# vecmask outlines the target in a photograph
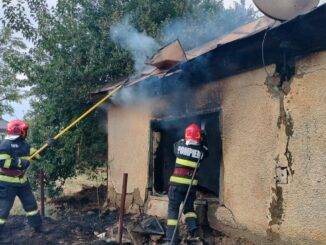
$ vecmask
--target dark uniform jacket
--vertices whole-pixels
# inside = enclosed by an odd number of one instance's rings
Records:
[[[174,144],[174,153],[176,157],[175,168],[173,174],[170,178],[170,185],[184,185],[188,186],[191,181],[193,173],[198,163],[208,155],[208,149],[206,143],[196,144],[186,144],[186,142],[183,138]],[[193,186],[197,186],[198,182],[196,175],[192,183]]]
[[[0,182],[4,182],[13,185],[19,185],[24,184],[28,181],[25,175],[25,172],[29,166],[29,162],[28,157],[35,152],[35,149],[30,147],[30,145],[23,139],[20,137],[14,140],[4,140],[0,145]],[[40,158],[38,155],[36,158]]]

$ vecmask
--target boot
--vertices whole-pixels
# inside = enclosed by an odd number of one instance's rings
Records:
[[[164,239],[163,241],[158,244],[161,245],[170,245],[170,244],[173,245],[179,245],[181,241],[180,239],[174,239],[174,242],[171,244],[171,240],[167,239]]]
[[[160,245],[179,245],[180,243],[179,239],[178,241],[175,241],[171,244],[171,241],[167,241],[169,240],[162,242],[164,243],[159,243]]]
[[[4,225],[0,225],[0,239],[3,238],[4,232]]]
[[[203,240],[199,237],[188,237],[186,241],[188,245],[204,245]]]
[[[199,237],[197,233],[197,229],[192,229],[194,230],[189,231],[187,239],[188,244],[203,244],[201,238]]]
[[[192,229],[194,230],[189,231],[188,236],[188,238],[195,238],[196,236],[196,229]]]

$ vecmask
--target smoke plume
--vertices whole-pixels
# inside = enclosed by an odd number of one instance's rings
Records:
[[[117,45],[131,52],[134,62],[135,74],[139,74],[146,68],[145,61],[151,56],[161,47],[177,39],[179,39],[182,46],[186,51],[204,44],[212,39],[217,38],[233,30],[238,27],[247,23],[255,18],[255,10],[251,7],[247,8],[242,0],[241,3],[235,3],[234,8],[224,8],[222,1],[213,6],[215,8],[208,8],[204,6],[198,6],[192,11],[186,14],[182,17],[176,18],[168,21],[161,27],[161,38],[158,42],[143,32],[138,31],[132,24],[129,16],[123,18],[123,20],[113,26],[110,31],[111,38]],[[148,87],[142,82],[136,92],[131,90],[125,91],[112,98],[117,103],[133,103],[137,100],[145,100],[148,95],[142,87]],[[197,58],[198,65],[205,66],[206,59]],[[157,87],[160,79],[153,81],[152,88]],[[211,74],[204,74],[209,77]],[[190,87],[185,84],[185,88]]]
[[[143,32],[140,32],[134,27],[130,24],[130,19],[127,15],[121,22],[116,24],[112,27],[110,31],[111,39],[117,44],[131,53],[134,61],[134,68],[136,73],[140,72],[146,67],[145,62],[147,58],[151,57],[154,53],[160,46],[155,40],[147,35]]]
[[[165,24],[162,29],[161,34],[164,44],[171,42],[178,39],[185,50],[192,49],[230,32],[236,28],[247,23],[253,19],[254,11],[252,8],[246,8],[244,4],[236,3],[233,8],[226,9],[221,5],[214,11],[203,8],[198,8],[197,10],[182,17],[177,18],[170,21]]]

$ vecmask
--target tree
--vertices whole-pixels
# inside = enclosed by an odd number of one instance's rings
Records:
[[[0,117],[5,113],[12,113],[13,109],[10,103],[13,102],[18,101],[20,97],[20,92],[19,88],[23,86],[22,81],[18,80],[15,72],[10,65],[13,64],[22,57],[21,50],[26,48],[23,42],[18,38],[14,38],[12,35],[12,31],[8,28],[2,28],[0,31]]]
[[[32,102],[33,111],[29,116],[32,132],[31,139],[35,145],[41,145],[49,137],[54,135],[76,118],[88,108],[92,99],[90,93],[101,87],[106,83],[115,81],[125,77],[133,72],[133,62],[129,53],[114,44],[110,38],[110,27],[128,13],[135,1],[98,1],[77,0],[73,1],[59,1],[57,6],[52,13],[46,12],[38,15],[37,40],[34,47],[23,61],[19,63],[20,71],[28,77],[29,85],[32,86],[31,93],[35,98]],[[105,128],[97,127],[104,111],[98,110],[77,125],[74,129],[67,133],[58,141],[56,146],[53,150],[49,150],[43,162],[48,180],[48,184],[54,186],[55,181],[60,180],[63,184],[65,179],[74,175],[76,169],[94,168],[105,163],[107,148]],[[39,167],[37,163],[33,165],[32,170],[36,170]],[[140,11],[141,15],[145,14]]]
[[[35,40],[37,36],[36,28],[35,27],[35,23],[37,20],[37,14],[47,11],[46,0],[2,0],[2,8],[4,16],[5,17],[1,18],[3,24],[13,30],[18,32],[22,32],[25,38]]]
[[[60,1],[53,13],[38,15],[38,40],[28,56],[20,63],[20,69],[27,77],[32,87],[31,92],[35,97],[32,103],[33,111],[29,116],[32,132],[31,139],[35,145],[41,145],[48,138],[53,136],[84,112],[92,103],[91,93],[106,83],[125,76],[131,72],[132,66],[128,53],[118,48],[110,39],[108,34],[110,26],[115,20],[116,10],[121,9],[120,1],[111,2],[103,1],[99,7],[98,2],[88,1]],[[53,150],[49,150],[43,162],[48,180],[48,184],[53,185],[57,179],[64,183],[65,179],[74,175],[76,169],[94,168],[106,163],[106,129],[99,125],[103,119],[104,110],[97,110],[61,138]],[[39,167],[36,162],[32,169]]]
[[[133,61],[130,53],[123,49],[112,41],[110,35],[110,27],[120,21],[128,14],[131,18],[133,23],[138,30],[147,34],[159,41],[164,42],[161,29],[176,18],[202,12],[206,10],[216,14],[224,9],[221,1],[205,0],[129,0],[125,1],[117,0],[108,1],[104,0],[91,1],[87,0],[61,0],[52,11],[38,11],[35,16],[37,25],[33,30],[35,33],[34,46],[24,58],[16,62],[15,68],[20,72],[26,75],[28,84],[31,88],[31,93],[34,97],[32,104],[33,111],[28,115],[32,131],[31,140],[36,145],[42,145],[48,137],[53,136],[75,119],[93,103],[92,92],[108,83],[111,83],[124,78],[133,73]],[[106,163],[106,137],[105,128],[98,125],[105,118],[104,111],[99,109],[81,122],[77,126],[62,137],[54,148],[49,150],[43,162],[47,176],[48,184],[54,186],[58,179],[64,184],[65,179],[74,175],[77,169],[94,168]],[[38,163],[31,167],[36,170]]]

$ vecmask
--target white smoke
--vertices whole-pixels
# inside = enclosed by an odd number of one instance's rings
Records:
[[[152,38],[147,35],[144,32],[140,32],[134,27],[130,24],[130,19],[127,15],[120,23],[113,25],[110,31],[111,39],[117,44],[131,53],[134,61],[134,68],[137,73],[141,72],[146,66],[145,61],[152,56],[157,49],[161,46]]]
[[[233,7],[225,9],[221,4],[215,11],[211,11],[204,8],[199,8],[195,11],[182,17],[176,18],[166,23],[161,30],[161,34],[164,44],[171,42],[178,39],[185,50],[189,50],[195,48],[232,31],[236,28],[247,23],[252,20],[253,13],[256,12],[251,8],[247,9],[244,3],[234,3]]]
[[[161,38],[160,43],[144,33],[137,30],[131,23],[132,19],[128,16],[124,17],[122,21],[112,26],[110,33],[112,41],[121,47],[129,51],[133,57],[134,63],[134,69],[136,74],[140,74],[146,67],[145,61],[149,58],[161,47],[179,38],[179,40],[183,48],[187,50],[197,47],[211,40],[229,32],[236,28],[249,22],[253,17],[253,9],[246,9],[246,6],[243,4],[235,3],[233,8],[224,9],[222,3],[215,7],[220,9],[208,10],[204,7],[198,8],[194,11],[182,17],[172,19],[164,24],[161,30]],[[130,104],[146,98],[146,94],[143,89],[139,88],[137,94],[125,88],[117,95],[112,98],[117,104],[126,103]],[[200,60],[202,65],[207,60]]]
[[[252,8],[247,8],[245,4],[235,2],[233,7],[229,8],[224,8],[222,4],[216,5],[214,10],[207,9],[203,6],[198,8],[194,11],[182,17],[172,19],[166,22],[161,29],[161,38],[160,43],[149,36],[144,32],[138,31],[131,23],[132,20],[130,16],[125,16],[122,21],[112,26],[110,32],[111,38],[116,44],[130,52],[134,61],[134,69],[136,74],[138,74],[146,68],[145,61],[149,58],[161,47],[179,38],[179,40],[183,48],[187,50],[197,47],[215,38],[219,37],[252,20],[255,10]]]

